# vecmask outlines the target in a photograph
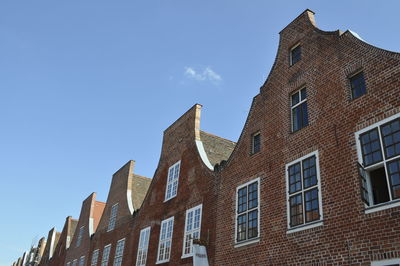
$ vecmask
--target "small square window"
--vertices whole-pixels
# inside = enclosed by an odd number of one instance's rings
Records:
[[[261,136],[259,132],[256,133],[252,135],[251,152],[253,154],[260,152],[261,148]]]
[[[366,88],[365,80],[363,72],[360,72],[356,74],[349,78],[350,82],[352,97],[352,99],[355,99],[367,93]]]
[[[295,64],[296,63],[301,60],[301,45],[299,44],[290,49],[290,64],[291,66]]]

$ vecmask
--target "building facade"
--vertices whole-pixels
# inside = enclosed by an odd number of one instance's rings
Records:
[[[363,41],[356,33],[349,31],[324,31],[317,28],[313,12],[307,9],[281,31],[279,45],[275,61],[267,79],[254,99],[242,132],[237,143],[213,135],[200,130],[201,105],[196,104],[165,130],[159,163],[152,179],[133,174],[134,162],[130,161],[113,175],[108,197],[97,227],[85,235],[85,253],[75,251],[81,228],[90,227],[90,222],[82,209],[79,221],[68,217],[62,233],[57,235],[55,230],[50,230],[41,265],[77,265],[78,257],[86,256],[81,265],[193,265],[193,240],[205,246],[209,265],[400,265],[400,54],[377,48]]]

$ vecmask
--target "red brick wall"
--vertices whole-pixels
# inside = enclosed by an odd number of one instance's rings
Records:
[[[355,132],[384,118],[400,112],[400,55],[375,48],[361,41],[348,32],[324,32],[315,27],[312,13],[307,10],[280,32],[280,42],[275,63],[267,80],[254,100],[244,129],[234,152],[222,172],[217,214],[216,265],[248,265],[339,264],[358,264],[369,265],[369,261],[400,256],[400,207],[365,215],[361,198],[356,164],[357,160]],[[286,187],[285,165],[309,153],[318,150],[319,154],[320,177],[322,198],[323,225],[315,228],[294,233],[287,233]],[[236,187],[257,177],[261,177],[260,196],[260,241],[254,244],[234,248],[235,231]],[[303,86],[307,87],[307,94],[309,126],[291,134],[290,111],[290,95]],[[366,78],[367,94],[353,100],[350,99],[350,89],[347,77],[359,69],[363,69]],[[302,60],[289,67],[289,49],[299,41],[302,47]],[[250,155],[250,135],[257,131],[261,132],[262,144],[260,153]]]

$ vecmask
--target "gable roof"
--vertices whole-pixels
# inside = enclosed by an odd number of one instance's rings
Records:
[[[203,131],[200,131],[200,138],[203,143],[204,149],[211,164],[214,166],[224,160],[227,160],[231,154],[236,144],[236,143],[226,139],[217,136]]]

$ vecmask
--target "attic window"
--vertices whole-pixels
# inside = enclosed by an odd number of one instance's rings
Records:
[[[290,49],[290,56],[289,60],[290,62],[290,66],[294,65],[296,63],[301,60],[301,46],[302,45],[298,44],[296,45]]]
[[[352,97],[352,99],[355,99],[367,93],[366,88],[365,80],[363,72],[360,72],[354,75],[349,78],[350,82]]]
[[[251,153],[254,154],[260,152],[261,148],[261,139],[260,132],[259,132],[252,134]]]

